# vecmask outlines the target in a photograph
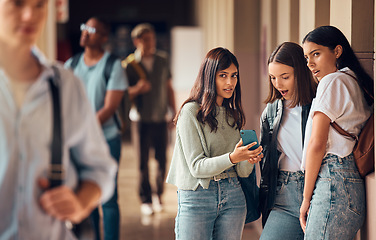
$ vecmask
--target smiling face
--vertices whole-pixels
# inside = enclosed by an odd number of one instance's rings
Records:
[[[329,74],[337,71],[337,65],[336,67],[337,58],[339,58],[342,52],[342,47],[339,45],[333,50],[325,46],[319,45],[315,43],[306,41],[303,45],[304,53],[305,57],[307,61],[307,65],[312,73],[319,81],[325,76]]]
[[[292,99],[293,96],[295,92],[295,83],[294,68],[290,66],[276,62],[272,62],[268,64],[269,73],[269,77],[271,82],[275,89],[276,89],[280,92],[284,99],[288,100]]]
[[[36,40],[44,25],[46,19],[47,13],[47,6],[48,0],[0,0],[0,42],[1,42],[18,47],[25,46],[29,47],[35,44]]]
[[[216,102],[218,106],[221,106],[223,102],[223,99],[227,98],[225,99],[231,98],[235,89],[238,79],[238,71],[236,66],[232,63],[228,68],[223,70],[219,70],[216,74],[216,87],[217,95]]]

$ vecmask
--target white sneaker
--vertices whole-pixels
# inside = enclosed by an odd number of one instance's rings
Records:
[[[148,203],[143,203],[141,206],[141,213],[144,215],[152,215],[153,213],[153,211],[152,204]]]
[[[154,212],[159,213],[163,211],[163,207],[158,196],[157,195],[153,195],[152,198],[153,208]]]

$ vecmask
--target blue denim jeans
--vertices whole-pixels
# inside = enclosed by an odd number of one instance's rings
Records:
[[[304,240],[304,234],[300,225],[299,219],[300,207],[303,199],[304,181],[304,172],[296,172],[280,171],[277,182],[276,197],[274,206],[268,217],[260,238],[262,240],[278,240],[282,239],[287,240]]]
[[[117,181],[117,175],[116,173],[115,181],[115,185],[114,192],[112,196],[106,203],[102,204],[103,217],[104,233],[104,240],[115,240],[119,239],[120,219],[119,207],[117,202],[118,198]],[[111,155],[117,162],[119,164],[121,152],[121,138],[119,134],[118,136],[110,140],[107,140]],[[97,207],[91,214],[91,217],[93,224],[96,237],[97,240],[101,239],[100,236],[100,230],[99,232],[100,226],[99,221],[100,217],[99,212]]]
[[[209,189],[203,189],[200,185],[195,191],[187,190],[178,190],[178,210],[175,225],[176,240],[239,240],[241,239],[244,226],[246,213],[246,204],[243,192],[237,177],[232,177],[227,179],[223,179],[219,181],[210,181]]]
[[[360,176],[354,161],[353,154],[340,159],[337,155],[328,154],[323,160],[312,197],[311,204],[308,216],[305,237],[306,240],[330,240],[334,239],[347,240],[352,240],[362,225],[365,217],[365,189],[363,180]]]

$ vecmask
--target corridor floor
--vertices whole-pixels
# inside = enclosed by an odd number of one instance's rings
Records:
[[[165,188],[165,192],[162,199],[164,204],[164,210],[160,213],[156,213],[149,217],[140,215],[140,201],[137,193],[138,191],[138,181],[139,177],[138,164],[138,160],[134,146],[128,142],[124,142],[122,148],[122,155],[121,159],[118,179],[119,187],[119,200],[121,215],[121,240],[174,240],[174,220],[177,208],[177,202],[176,187],[166,183]],[[260,234],[257,227],[259,222],[247,224],[244,231],[242,240],[254,240],[259,239]],[[150,178],[154,178],[153,170],[156,166],[156,161],[151,158],[150,165],[151,170]],[[168,159],[171,159],[172,149],[169,149],[168,154]]]

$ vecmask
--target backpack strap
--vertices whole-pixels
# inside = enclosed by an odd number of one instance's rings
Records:
[[[138,62],[136,61],[134,53],[130,54],[129,54],[127,58],[122,61],[122,67],[125,68],[126,68],[129,63],[135,70],[140,79],[146,79],[146,74],[144,70]]]
[[[76,66],[77,66],[81,56],[82,56],[83,52],[79,53],[78,53],[72,57],[72,60],[70,66],[71,69],[74,70]]]
[[[104,70],[104,75],[106,86],[110,78],[114,63],[116,61],[117,57],[116,55],[112,54],[111,53],[107,59]],[[76,66],[77,66],[81,56],[82,56],[83,52],[82,52],[73,56],[72,59],[70,66],[71,69],[74,70]]]
[[[358,141],[358,136],[356,136],[348,132],[342,128],[335,122],[331,122],[330,125],[340,134],[348,138],[352,139],[356,141]],[[352,75],[346,72],[342,72],[351,77],[357,82],[360,87],[358,80]],[[361,87],[365,92],[367,94],[373,99],[374,99],[372,95],[367,91],[367,89]]]
[[[274,101],[274,102],[267,105],[267,118],[269,125],[269,129],[271,133],[273,130],[274,121],[277,115],[278,102],[279,100]]]
[[[62,132],[61,128],[62,126],[61,117],[60,94],[58,86],[58,82],[60,81],[60,76],[59,72],[57,68],[53,66],[54,76],[49,79],[49,85],[52,98],[53,126],[52,136],[51,153],[51,159],[49,172],[49,176],[50,188],[53,188],[62,185],[64,177],[64,171],[62,163]]]
[[[107,84],[111,75],[114,63],[118,57],[116,55],[112,54],[111,53],[106,62],[106,63],[104,71],[104,79],[105,77],[106,87],[107,85]]]
[[[112,54],[110,54],[106,61],[106,62],[103,74],[104,74],[105,81],[106,87],[107,85],[109,80],[113,69],[113,66],[115,62],[118,58],[116,55]],[[114,115],[114,121],[120,131],[122,129],[122,125],[118,115],[118,114],[117,110]]]
[[[348,132],[342,128],[335,122],[332,122],[330,123],[333,128],[340,134],[344,136],[352,139],[356,141],[358,140],[358,137]]]

